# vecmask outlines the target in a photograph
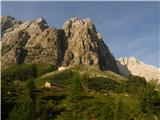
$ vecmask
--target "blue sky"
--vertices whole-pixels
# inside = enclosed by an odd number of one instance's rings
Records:
[[[2,2],[1,11],[3,16],[9,15],[14,17],[17,19],[25,21],[35,19],[41,16],[44,17],[50,26],[54,26],[60,28],[66,20],[73,17],[86,18],[90,18],[94,23],[97,29],[97,31],[101,33],[105,42],[110,49],[113,54],[116,58],[123,57],[135,56],[140,60],[148,64],[151,64],[155,66],[160,67],[160,42],[159,35],[160,33],[158,29],[160,25],[159,20],[160,10],[160,2],[131,2],[127,1],[123,2],[82,2],[56,2],[50,1],[42,2],[32,2],[34,1],[26,2],[13,2]]]

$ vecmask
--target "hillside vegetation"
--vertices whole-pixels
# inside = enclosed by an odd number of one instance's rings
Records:
[[[25,64],[21,65],[16,65],[2,70],[2,111],[2,120],[155,120],[160,119],[160,92],[159,88],[155,82],[147,83],[145,79],[138,76],[134,76],[130,75],[127,79],[119,75],[109,71],[102,71],[93,67],[86,66],[82,65],[76,66],[62,71],[58,71],[57,68],[51,65],[33,64]],[[54,87],[48,88],[44,86],[46,82],[53,83],[63,87]]]

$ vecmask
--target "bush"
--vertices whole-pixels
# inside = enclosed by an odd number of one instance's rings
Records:
[[[61,113],[63,110],[63,108],[57,105],[57,103],[54,99],[50,100],[52,99],[48,100],[43,100],[42,98],[38,98],[36,101],[36,118],[35,120],[39,119],[44,120],[51,120],[57,117],[56,116],[56,115]]]
[[[155,90],[155,86],[154,85],[149,83],[140,96],[140,105],[142,109],[143,112],[148,113],[152,113],[158,115],[160,114],[160,94],[159,96],[158,91]]]
[[[88,78],[87,82],[87,86],[88,88],[96,91],[99,92],[111,90],[115,90],[118,84],[117,82],[109,78],[97,77],[93,78]]]
[[[128,87],[126,82],[125,82],[118,84],[115,90],[116,93],[123,93],[128,92]]]
[[[21,65],[17,65],[7,68],[3,70],[2,71],[2,78],[3,80],[7,78],[9,78],[13,80],[25,80],[31,78],[35,78],[37,75],[37,69],[35,65],[33,64],[23,64]]]
[[[47,64],[36,64],[37,72],[38,77],[40,75],[42,75],[48,72],[51,72],[57,70],[57,67],[53,65]]]
[[[128,78],[127,85],[127,90],[129,93],[133,93],[137,94],[139,92],[144,88],[145,88],[146,84],[147,84],[145,78],[143,77],[130,75]]]
[[[144,77],[137,76],[129,75],[127,83],[128,82],[130,84],[134,84],[141,87],[147,86],[145,85],[147,84],[146,81]]]

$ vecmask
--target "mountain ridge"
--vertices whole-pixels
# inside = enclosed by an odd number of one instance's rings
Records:
[[[30,21],[22,22],[14,22],[10,27],[5,27],[6,24],[12,23],[12,19],[9,17],[3,17],[2,15],[1,19],[7,19],[0,22],[2,27],[3,24],[4,28],[2,38],[2,67],[6,67],[10,65],[16,64],[29,63],[45,63],[52,64],[59,67],[60,66],[66,67],[81,64],[92,66],[96,66],[103,70],[110,70],[114,72],[119,73],[114,56],[111,54],[109,49],[103,41],[101,35],[97,32],[94,23],[89,19],[84,19],[74,18],[67,20],[64,24],[62,28],[58,29],[55,27],[50,27],[47,23],[43,17],[39,17],[38,19]],[[19,21],[14,19],[13,19],[15,21]]]
[[[148,81],[153,80],[157,80],[158,83],[160,83],[160,68],[154,67],[156,66],[146,64],[143,62],[139,60],[135,57],[131,56],[132,57],[124,57],[124,58],[122,57],[118,59],[117,60],[117,65],[119,69],[120,73],[121,74],[126,77],[130,74],[137,75],[142,77],[146,77],[144,78]]]
[[[21,64],[25,63],[27,64],[44,63],[51,64],[58,67],[69,67],[77,65],[82,64],[89,66],[95,66],[103,70],[109,70],[113,72],[118,73],[127,78],[129,74],[138,75],[144,77],[149,81],[151,79],[158,79],[159,81],[160,68],[157,68],[151,65],[148,65],[140,61],[136,58],[132,56],[133,57],[127,58],[119,58],[116,62],[116,60],[110,51],[108,47],[104,42],[101,34],[97,32],[95,25],[94,26],[93,21],[88,18],[84,19],[80,19],[75,17],[68,20],[63,24],[62,28],[59,29],[55,27],[51,27],[47,24],[46,20],[42,17],[40,17],[34,20],[24,22],[17,20],[13,17],[9,16],[1,16],[1,24],[2,56],[1,60],[2,68],[12,65],[17,64]],[[143,70],[139,69],[145,69]]]

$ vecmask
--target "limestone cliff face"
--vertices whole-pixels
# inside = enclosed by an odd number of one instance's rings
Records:
[[[7,29],[12,27],[15,25],[21,24],[22,22],[17,20],[13,17],[9,16],[1,16],[1,35],[2,37],[4,33],[9,31],[6,31]],[[12,29],[10,29],[10,30],[11,30]]]
[[[62,65],[66,66],[71,65],[81,64],[92,65],[100,67],[102,69],[108,69],[113,71],[118,72],[115,62],[114,58],[111,54],[108,48],[104,43],[100,34],[99,32],[98,34],[94,25],[90,19],[83,19],[83,20],[76,18],[72,18],[64,23],[62,30],[64,30],[66,43],[66,50],[64,54],[64,59]]]
[[[13,28],[10,28],[6,31],[10,31],[4,34],[2,38],[2,67],[3,67],[15,64],[28,63],[47,63],[55,65],[57,65],[59,60],[60,48],[58,36],[58,30],[55,28],[49,28],[46,22],[43,18],[37,18],[39,19],[33,21],[25,22],[19,25],[14,26]]]
[[[121,58],[117,60],[117,64],[119,68],[120,73],[125,76],[128,76],[130,74],[137,75],[143,77],[145,77],[147,81],[149,81],[153,79],[156,80],[158,80],[158,83],[160,83],[160,69],[157,68],[153,66],[149,65],[146,64],[138,60],[134,57],[131,57],[127,58]]]
[[[1,27],[3,27],[2,46],[2,67],[6,67],[10,65],[16,64],[29,63],[44,63],[67,67],[68,66],[73,66],[79,64],[91,65],[96,66],[104,70],[110,70],[118,73],[118,69],[114,58],[111,54],[108,48],[103,41],[101,35],[97,33],[96,29],[94,25],[90,19],[84,19],[82,20],[77,18],[73,18],[65,22],[61,29],[57,29],[53,27],[49,27],[46,22],[43,18],[39,18],[35,20],[26,22],[18,22],[14,19],[8,17],[9,21],[4,22],[1,17]]]

